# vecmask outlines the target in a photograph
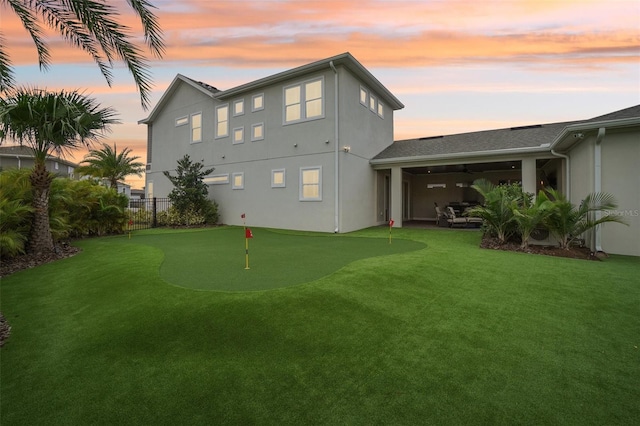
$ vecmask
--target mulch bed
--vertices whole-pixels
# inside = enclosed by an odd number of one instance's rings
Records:
[[[588,260],[601,260],[602,257],[606,257],[606,254],[601,253],[597,254],[592,253],[588,247],[583,247],[573,246],[568,249],[563,249],[557,246],[529,245],[527,249],[520,248],[520,242],[510,241],[500,244],[497,238],[491,237],[485,235],[482,240],[480,246],[481,248],[498,250],[519,252],[560,257]]]
[[[81,249],[71,246],[67,241],[56,245],[53,253],[36,256],[32,254],[26,254],[7,259],[3,259],[0,263],[0,277],[4,277],[21,270],[28,269],[54,261],[73,256],[78,253]]]

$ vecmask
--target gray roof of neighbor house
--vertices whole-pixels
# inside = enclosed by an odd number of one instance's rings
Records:
[[[423,157],[442,157],[468,154],[495,153],[517,150],[528,151],[549,151],[552,146],[567,128],[575,129],[597,123],[620,120],[640,118],[640,105],[585,120],[533,125],[449,135],[436,136],[396,141],[372,159],[372,163],[383,163],[394,160]]]
[[[7,157],[15,157],[17,156],[23,158],[34,158],[34,155],[32,149],[26,146],[15,145],[13,146],[0,146],[0,156]],[[47,158],[51,160],[59,161],[61,163],[72,166],[77,167],[77,164],[65,159],[50,154]]]
[[[147,118],[138,121],[139,124],[151,123],[167,101],[178,86],[179,81],[184,82],[213,98],[222,100],[248,92],[258,90],[269,85],[281,83],[310,73],[315,72],[335,66],[343,66],[349,70],[373,90],[375,90],[379,97],[390,107],[395,110],[401,109],[405,106],[381,83],[348,52],[288,70],[223,91],[205,83],[194,80],[178,73]]]

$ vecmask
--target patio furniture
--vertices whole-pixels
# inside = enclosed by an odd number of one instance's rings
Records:
[[[467,226],[468,222],[466,217],[458,217],[452,207],[448,206],[447,209],[448,214],[447,215],[447,220],[449,224],[450,228],[457,225],[461,225],[465,227]]]
[[[437,226],[446,227],[450,226],[450,224],[448,220],[448,215],[440,209],[436,202],[435,204],[436,218],[436,224]]]

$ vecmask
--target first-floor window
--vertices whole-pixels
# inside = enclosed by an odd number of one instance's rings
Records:
[[[211,175],[206,177],[202,180],[205,184],[210,185],[228,184],[229,182],[229,174],[219,174],[217,175]]]
[[[243,172],[239,172],[237,173],[233,173],[232,176],[232,189],[244,189],[244,174]]]
[[[320,166],[316,167],[300,168],[300,201],[322,201],[322,170]]]
[[[152,199],[154,196],[153,186],[153,181],[149,181],[147,184],[147,199]]]
[[[272,188],[285,187],[285,169],[274,169],[276,170],[272,170],[271,183]]]

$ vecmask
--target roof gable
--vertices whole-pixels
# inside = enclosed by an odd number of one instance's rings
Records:
[[[181,74],[177,74],[147,118],[138,121],[138,124],[144,124],[152,122],[181,84],[186,84],[192,87],[206,95],[212,98],[214,98],[216,94],[220,92],[217,88],[202,82],[196,81]]]

